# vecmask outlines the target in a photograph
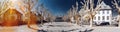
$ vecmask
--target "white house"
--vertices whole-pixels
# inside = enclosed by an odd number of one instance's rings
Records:
[[[110,6],[105,4],[102,0],[101,7],[100,11],[97,11],[97,14],[95,16],[93,22],[94,20],[95,24],[100,25],[102,23],[106,23],[107,21],[110,25],[111,24],[112,18],[112,11]]]

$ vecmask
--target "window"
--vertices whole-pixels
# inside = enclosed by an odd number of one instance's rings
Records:
[[[105,20],[105,16],[102,16],[102,20]]]
[[[94,20],[96,20],[96,17],[94,17]]]
[[[98,16],[98,20],[100,20],[100,16]]]
[[[107,16],[107,20],[109,20],[109,16]]]
[[[106,12],[103,11],[102,13],[104,14]]]
[[[107,14],[109,14],[109,11],[107,11]]]

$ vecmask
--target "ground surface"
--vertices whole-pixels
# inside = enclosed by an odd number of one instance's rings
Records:
[[[86,29],[90,30],[88,29],[94,29],[90,32],[119,32],[120,30],[120,28],[114,27],[90,27],[86,25],[84,26],[80,26],[72,23],[64,22],[54,22],[52,23],[46,23],[41,27],[36,27],[36,25],[30,25],[34,28],[37,28],[42,29],[49,32],[60,32],[65,31],[72,32],[85,31]],[[0,32],[39,32],[41,31],[31,29],[26,26],[28,25],[23,25],[21,26],[8,27],[0,27]]]

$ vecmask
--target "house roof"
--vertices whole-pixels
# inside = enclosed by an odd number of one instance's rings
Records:
[[[21,14],[18,10],[11,8],[10,8],[5,12],[10,11],[11,13],[11,9],[13,11]]]
[[[112,8],[108,5],[104,3],[106,2],[102,1],[101,5],[101,9],[110,9]]]
[[[9,10],[10,9],[14,9],[20,13],[22,14],[24,13],[18,10],[19,9],[11,8],[7,8],[6,10],[1,13],[3,14]]]

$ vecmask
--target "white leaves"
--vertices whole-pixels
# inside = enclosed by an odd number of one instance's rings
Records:
[[[79,12],[79,13],[81,16],[83,20],[87,20],[88,22],[88,20],[93,18],[96,14],[96,11],[99,11],[101,6],[100,3],[101,5],[101,0],[98,0],[97,5],[94,9],[95,3],[94,5],[94,0],[87,0],[85,1],[81,4],[85,3],[84,4]],[[90,7],[89,8],[89,6],[90,6]]]
[[[9,1],[7,0],[1,0],[0,5],[0,16],[8,9],[9,3],[8,5]]]
[[[102,4],[100,2],[103,0],[98,0],[97,5]]]
[[[119,1],[117,3],[117,0],[114,0],[114,2],[112,2],[118,10],[118,13],[120,13]]]

